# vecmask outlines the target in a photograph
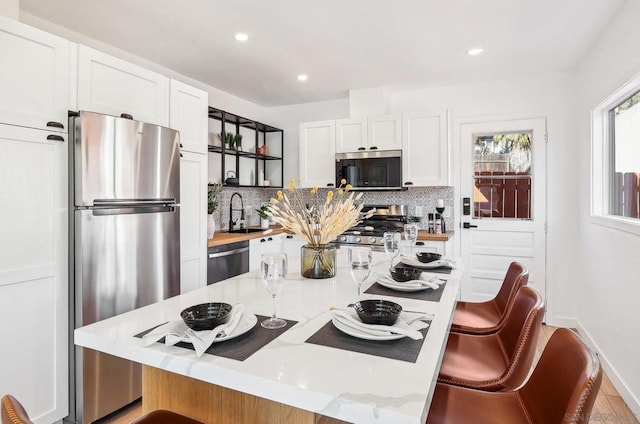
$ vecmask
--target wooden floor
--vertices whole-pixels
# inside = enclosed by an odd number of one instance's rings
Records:
[[[640,424],[626,404],[605,373],[603,373],[603,380],[599,395],[596,400],[589,423],[594,424],[623,423],[628,424]],[[129,423],[141,415],[141,402],[137,402],[124,409],[111,417],[101,420],[99,424],[122,424]],[[556,328],[545,325],[538,341],[537,354],[535,361],[536,362],[550,337]]]

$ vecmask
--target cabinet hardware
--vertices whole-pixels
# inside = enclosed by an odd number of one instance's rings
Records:
[[[367,149],[364,147],[360,147],[359,146],[358,151],[363,151]]]
[[[64,142],[65,141],[64,138],[58,135],[48,135],[47,138],[47,140],[56,141]]]
[[[122,118],[126,119],[133,120],[133,116],[131,114],[123,113],[119,116]]]
[[[403,184],[405,185],[413,185],[413,182],[408,181]]]
[[[183,155],[184,154],[180,153],[180,157],[183,157]]]
[[[334,187],[334,184],[333,183],[329,183],[325,186],[330,187]]]
[[[372,146],[368,149],[373,150],[377,150],[378,149],[377,146]]]
[[[289,239],[293,239],[293,236],[291,235],[287,235],[286,238]]]
[[[266,240],[270,241],[274,240],[270,237]]]
[[[266,240],[264,238],[259,240],[261,241],[259,242],[264,243]]]
[[[61,123],[53,121],[48,121],[46,125],[48,127],[52,127],[57,128],[64,129],[64,125]]]

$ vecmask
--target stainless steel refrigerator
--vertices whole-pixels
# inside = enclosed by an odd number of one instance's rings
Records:
[[[171,129],[123,118],[82,111],[70,120],[70,157],[71,232],[72,259],[71,320],[73,329],[147,305],[178,294],[180,273],[179,228],[179,175],[180,157],[178,132]],[[73,347],[71,361],[70,416],[64,421],[78,423],[89,423],[123,407],[141,396],[141,365],[91,350]]]

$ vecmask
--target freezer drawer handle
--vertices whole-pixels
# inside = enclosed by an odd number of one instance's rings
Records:
[[[233,250],[216,253],[209,254],[207,258],[216,258],[223,257],[244,252],[249,251],[249,247],[245,247],[243,248],[235,249]]]
[[[99,209],[93,209],[92,211],[94,216],[104,216],[116,215],[137,214],[150,213],[169,212],[173,212],[177,209],[172,206],[149,206],[144,208],[132,207],[117,208]]]

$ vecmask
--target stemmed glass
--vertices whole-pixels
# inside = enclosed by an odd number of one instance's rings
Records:
[[[361,286],[364,281],[366,281],[370,274],[371,269],[372,255],[371,249],[367,248],[359,247],[357,248],[350,248],[348,252],[348,260],[350,268],[351,277],[358,286],[358,298],[361,294]]]
[[[393,262],[399,253],[400,235],[398,232],[385,232],[383,235],[384,248],[387,255],[390,259],[390,268],[394,267],[393,266]]]
[[[261,265],[262,279],[273,300],[273,312],[271,318],[265,320],[261,322],[261,326],[268,329],[277,329],[286,326],[286,320],[276,317],[276,296],[283,284],[287,271],[287,258],[286,253],[272,252],[262,254]]]
[[[412,250],[414,242],[417,240],[418,232],[418,228],[417,224],[405,224],[404,227],[404,233],[405,239],[409,241],[410,243],[410,253],[412,256]]]

